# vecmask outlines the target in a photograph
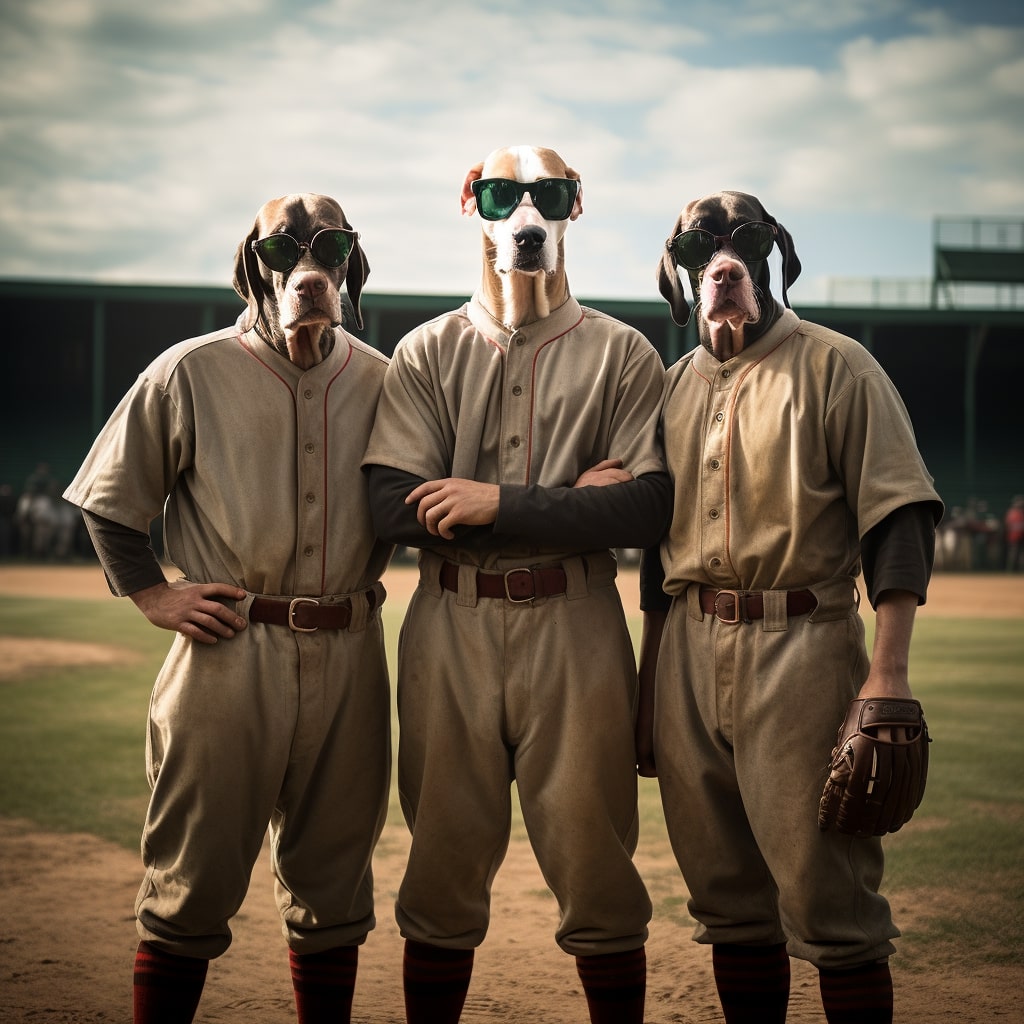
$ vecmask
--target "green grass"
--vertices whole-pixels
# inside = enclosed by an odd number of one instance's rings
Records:
[[[958,969],[985,963],[1024,964],[1024,764],[1024,630],[1019,620],[955,620],[920,617],[915,630],[911,681],[925,708],[933,739],[928,794],[913,821],[887,841],[886,892],[896,904],[909,962],[956,964]],[[57,832],[85,831],[135,850],[149,795],[144,774],[145,725],[150,687],[172,637],[150,626],[128,601],[0,598],[0,635],[116,644],[132,653],[134,661],[112,666],[47,669],[0,683],[0,816],[24,818]],[[656,782],[640,780],[641,841],[648,850],[666,842]],[[668,871],[647,879],[659,914],[686,921],[679,877]],[[403,608],[396,600],[385,605],[385,625],[392,666]],[[402,821],[396,793],[392,791],[391,821]],[[514,839],[526,837],[517,811]],[[637,640],[640,622],[631,622]]]

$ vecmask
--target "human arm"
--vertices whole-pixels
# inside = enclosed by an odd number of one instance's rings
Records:
[[[638,774],[644,777],[657,777],[657,769],[653,746],[656,670],[661,640],[671,599],[663,590],[664,570],[658,546],[651,546],[643,552],[640,573],[640,605],[643,615],[638,671],[639,687],[638,711],[635,734]]]
[[[83,517],[111,592],[117,596],[128,596],[151,623],[159,627],[175,631],[198,642],[213,645],[219,637],[229,639],[246,627],[246,621],[219,600],[238,601],[245,597],[245,591],[230,584],[195,584],[185,581],[167,582],[147,534],[84,510]]]
[[[860,697],[891,697],[910,698],[909,671],[909,651],[917,605],[924,603],[934,559],[935,529],[935,509],[931,503],[919,502],[896,509],[865,535],[862,544],[862,564],[869,598],[876,611],[875,637],[869,674],[860,692]]]
[[[618,476],[625,472],[605,460],[584,473],[573,487],[549,487],[487,484],[455,478],[430,481],[382,465],[369,466],[369,494],[376,533],[389,542],[415,546],[436,545],[439,540],[458,539],[461,544],[479,534],[526,539],[549,546],[567,546],[575,548],[644,547],[658,540],[665,528],[671,500],[671,484],[666,473],[653,473],[618,484]]]
[[[637,718],[635,728],[635,739],[638,774],[644,777],[657,777],[653,737],[658,653],[668,612],[661,610],[643,611],[643,619],[638,670],[639,693]]]

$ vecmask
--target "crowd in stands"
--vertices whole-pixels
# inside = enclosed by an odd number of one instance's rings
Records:
[[[937,531],[935,570],[969,572],[1024,571],[1024,495],[1014,497],[1002,515],[991,509],[985,501],[972,499],[964,506],[955,506],[949,509]]]
[[[95,558],[79,509],[62,498],[63,486],[52,473],[48,463],[39,463],[19,491],[9,483],[0,483],[0,560],[8,561],[69,562]]]

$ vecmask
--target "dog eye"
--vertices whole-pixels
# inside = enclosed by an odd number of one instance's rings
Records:
[[[482,214],[486,216],[491,215],[500,219],[506,216],[518,203],[520,195],[515,183],[509,181],[495,180],[488,183],[488,187],[480,195]]]

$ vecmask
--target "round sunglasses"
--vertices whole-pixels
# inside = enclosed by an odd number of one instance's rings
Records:
[[[728,243],[739,258],[748,263],[761,261],[767,258],[771,251],[777,231],[774,225],[764,222],[748,222],[737,227],[730,235],[720,236],[699,228],[683,231],[667,242],[666,246],[678,264],[689,270],[698,270],[709,264],[723,244]]]
[[[251,242],[251,248],[268,269],[277,272],[289,272],[298,262],[303,250],[308,250],[313,259],[323,267],[334,269],[342,265],[347,259],[358,236],[356,231],[349,229],[323,229],[316,233],[309,243],[299,242],[286,233],[276,233]]]
[[[477,201],[477,209],[483,219],[493,221],[507,219],[518,206],[526,193],[530,194],[533,204],[545,220],[563,220],[569,217],[579,189],[579,182],[573,179],[557,178],[545,178],[530,182],[520,182],[512,179],[492,178],[475,180],[470,184]]]

